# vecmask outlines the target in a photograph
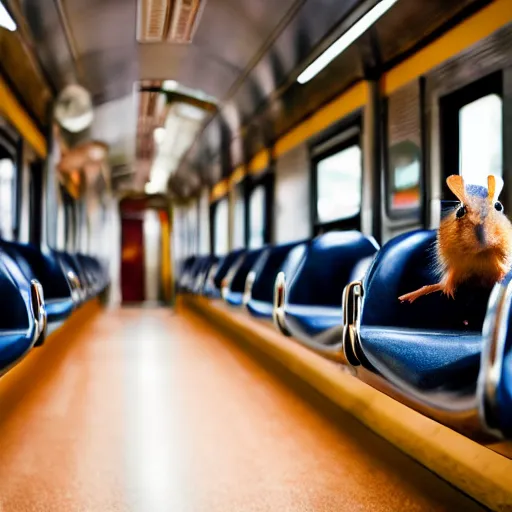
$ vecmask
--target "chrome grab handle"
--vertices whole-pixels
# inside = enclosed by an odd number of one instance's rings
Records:
[[[247,276],[246,278],[243,295],[242,302],[245,307],[250,302],[252,295],[252,290],[256,277],[256,272],[252,271],[250,271]]]
[[[36,339],[40,338],[41,335],[45,335],[47,327],[47,314],[45,305],[43,288],[39,281],[34,279],[30,281],[31,300],[32,310],[36,326],[37,334]]]
[[[343,351],[348,362],[353,366],[358,366],[361,364],[357,356],[357,349],[360,343],[360,337],[359,333],[360,327],[360,319],[362,300],[364,293],[363,285],[361,281],[355,281],[348,284],[343,291],[343,333],[342,337]]]
[[[286,297],[286,280],[284,272],[281,271],[277,274],[274,286],[273,320],[275,325],[280,332],[286,336],[290,336],[291,334],[288,330],[285,325],[284,316],[284,308]]]
[[[67,270],[66,274],[71,290],[71,294],[72,298],[75,303],[80,301],[82,294],[82,286],[80,280],[76,274],[71,270]]]

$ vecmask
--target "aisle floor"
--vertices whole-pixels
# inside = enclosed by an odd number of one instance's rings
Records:
[[[482,510],[479,506],[364,427],[276,369],[243,350],[192,313],[173,314],[169,310],[123,309],[101,313],[74,331],[67,340],[54,339],[0,381],[0,512],[50,511],[55,512],[164,511],[223,512],[424,511]]]

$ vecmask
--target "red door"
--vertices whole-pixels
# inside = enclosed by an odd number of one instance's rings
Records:
[[[122,218],[122,225],[121,284],[123,303],[143,302],[145,298],[144,265],[144,254],[143,223],[142,219],[138,219]]]

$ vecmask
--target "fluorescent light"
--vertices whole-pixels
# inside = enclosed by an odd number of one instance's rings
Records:
[[[159,127],[154,130],[153,134],[155,142],[159,145],[165,140],[166,133],[166,129],[162,127]]]
[[[382,0],[369,11],[353,25],[336,41],[299,75],[297,80],[300,84],[304,84],[312,79],[340,54],[345,50],[356,40],[399,0]]]
[[[16,23],[15,22],[3,4],[0,1],[0,26],[10,31],[15,31],[17,27]]]

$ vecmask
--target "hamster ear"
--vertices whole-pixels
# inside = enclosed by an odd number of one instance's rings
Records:
[[[488,175],[488,198],[491,203],[497,200],[503,188],[504,184],[502,178],[494,175]]]
[[[465,186],[463,178],[459,175],[452,175],[447,178],[446,182],[449,188],[460,201],[464,203],[466,200]]]

